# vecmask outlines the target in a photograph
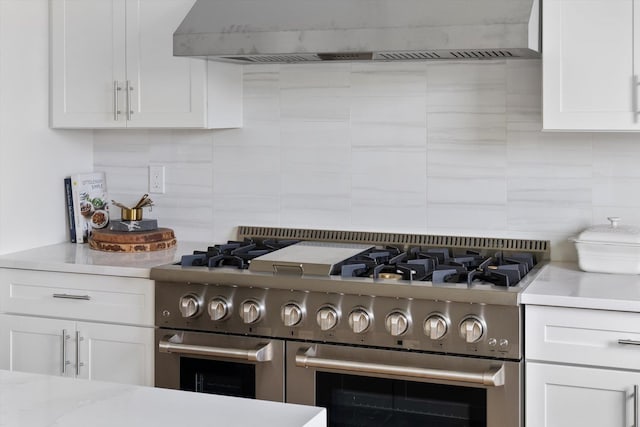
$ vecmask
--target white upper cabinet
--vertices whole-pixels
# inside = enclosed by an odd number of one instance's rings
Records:
[[[549,130],[640,130],[637,79],[640,69],[639,41],[640,23],[638,16],[640,4],[633,0],[546,0],[543,9],[543,128]]]
[[[195,0],[51,0],[51,126],[57,128],[214,128],[240,127],[242,123],[242,66],[173,56],[173,33]]]

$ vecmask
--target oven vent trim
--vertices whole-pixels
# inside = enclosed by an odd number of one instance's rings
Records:
[[[250,238],[255,239],[284,239],[307,240],[350,243],[360,243],[382,245],[422,246],[493,250],[534,252],[542,254],[544,260],[550,260],[550,240],[534,240],[501,238],[412,234],[337,230],[305,229],[271,227],[239,226],[237,234],[238,239]]]

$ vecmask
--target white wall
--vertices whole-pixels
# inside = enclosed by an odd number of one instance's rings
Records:
[[[541,73],[539,60],[404,63],[342,63],[302,65],[261,65],[245,67],[244,129],[213,131],[95,131],[95,169],[106,170],[112,197],[129,204],[147,190],[147,164],[157,163],[166,165],[167,194],[152,196],[158,205],[150,215],[159,219],[160,225],[174,228],[179,239],[219,241],[232,237],[236,225],[258,225],[552,239],[554,259],[575,259],[575,251],[566,238],[591,224],[606,222],[606,216],[620,215],[626,223],[640,224],[640,138],[637,134],[541,133]]]
[[[63,178],[74,172],[92,171],[93,155],[92,135],[90,131],[55,131],[48,128],[48,54],[49,50],[48,33],[48,0],[0,0],[0,254],[60,242],[67,240]]]

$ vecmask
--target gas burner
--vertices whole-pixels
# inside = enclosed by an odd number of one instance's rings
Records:
[[[469,287],[479,284],[484,283],[507,287],[514,286],[532,269],[536,262],[535,258],[532,254],[524,253],[515,253],[505,256],[501,251],[491,256],[483,255],[478,252],[468,250],[463,253],[454,253],[448,248],[429,248],[415,247],[405,252],[396,247],[389,246],[382,248],[374,248],[347,260],[340,265],[336,273],[343,277],[368,277],[376,279],[390,279],[416,281],[430,281],[435,284],[456,283],[467,283]]]
[[[195,250],[192,255],[183,255],[179,264],[183,266],[202,266],[210,268],[217,268],[227,266],[235,267],[239,269],[247,269],[252,259],[296,243],[299,240],[282,240],[268,239],[261,242],[257,242],[252,239],[245,239],[242,241],[229,241],[225,244],[217,244],[213,246],[209,246],[206,251]]]
[[[479,280],[494,283],[495,285],[508,287],[514,286],[533,268],[536,263],[535,257],[531,254],[523,253],[515,253],[505,257],[503,253],[499,252],[484,261],[468,274],[467,282],[470,287],[475,280]]]
[[[396,281],[419,282],[430,282],[436,286],[447,287],[452,284],[463,284],[469,288],[484,289],[507,288],[517,286],[537,262],[535,252],[514,252],[510,249],[491,249],[482,245],[462,247],[452,239],[441,238],[442,246],[421,246],[406,244],[396,246],[395,242],[385,245],[376,246],[371,244],[316,242],[285,238],[281,239],[266,238],[262,239],[244,235],[244,239],[211,246],[202,251],[195,251],[190,255],[183,256],[179,265],[213,270],[223,267],[242,270],[248,269],[253,273],[273,273],[277,268],[290,274],[308,276],[327,275],[342,278],[368,278],[380,283],[392,284]],[[308,262],[315,257],[321,261]],[[449,239],[453,244],[447,247]]]

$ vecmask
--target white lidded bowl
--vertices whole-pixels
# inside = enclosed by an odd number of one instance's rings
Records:
[[[578,236],[570,239],[575,243],[578,254],[579,266],[581,270],[589,272],[625,274],[640,274],[640,228],[619,224],[620,217],[607,217],[611,224],[590,227],[581,232]]]

